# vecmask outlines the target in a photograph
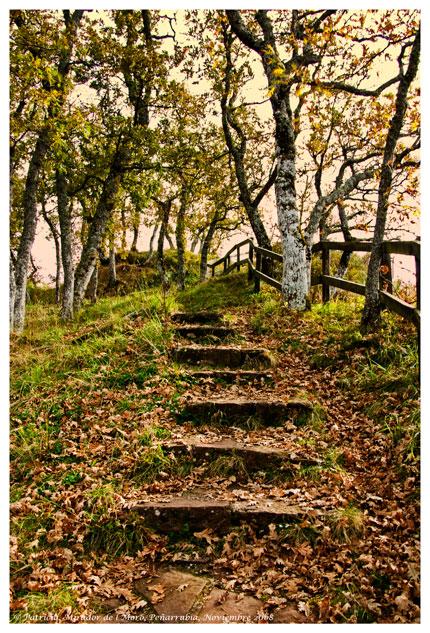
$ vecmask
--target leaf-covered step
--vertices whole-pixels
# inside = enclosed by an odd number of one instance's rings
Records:
[[[207,400],[191,402],[185,405],[177,415],[180,421],[191,421],[198,424],[210,423],[225,426],[244,426],[251,428],[261,426],[279,426],[287,422],[291,422],[297,426],[305,425],[312,415],[313,405],[309,401],[297,399],[287,401],[271,400],[247,400],[243,399],[215,400]]]
[[[202,369],[187,372],[188,375],[195,379],[201,380],[210,379],[216,381],[220,381],[228,383],[242,382],[251,383],[255,381],[273,382],[273,375],[270,371],[248,370],[213,369],[207,370]]]
[[[184,338],[197,340],[210,338],[219,339],[224,339],[235,334],[235,330],[229,327],[214,325],[185,325],[175,328],[175,333]]]
[[[203,311],[197,312],[180,312],[174,313],[171,317],[172,321],[177,323],[200,324],[221,324],[223,320],[221,314],[215,312]]]
[[[268,351],[263,348],[245,348],[229,346],[178,346],[172,350],[172,356],[177,362],[187,364],[193,366],[208,366],[232,368],[252,369],[267,368],[273,366],[273,360]]]
[[[188,530],[195,529],[212,528],[218,530],[226,530],[229,526],[239,524],[244,521],[255,524],[259,527],[263,527],[271,523],[294,523],[301,522],[311,514],[314,515],[316,511],[309,508],[304,508],[280,499],[250,499],[234,501],[224,498],[212,499],[208,497],[204,498],[199,490],[196,495],[191,491],[185,496],[178,496],[167,500],[161,497],[133,505],[132,512],[141,515],[146,524],[162,532],[183,532],[185,526]]]
[[[192,436],[182,438],[182,442],[171,442],[163,445],[164,450],[179,456],[189,455],[196,464],[208,462],[214,472],[217,464],[220,470],[229,468],[228,474],[235,474],[236,467],[248,471],[272,469],[287,469],[292,466],[312,466],[320,464],[319,460],[300,456],[291,451],[287,451],[278,447],[261,445],[251,445],[242,443],[230,438],[223,438],[214,442],[205,442]]]

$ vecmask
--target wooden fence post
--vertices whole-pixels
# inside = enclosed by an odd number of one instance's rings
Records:
[[[248,266],[248,281],[251,281],[253,277],[253,272],[251,267],[251,263],[253,263],[253,245],[251,241],[249,244],[249,252],[248,257],[249,261]]]
[[[237,249],[237,271],[240,271],[240,246],[238,246]]]
[[[256,271],[259,272],[261,271],[261,254],[258,252],[256,252]],[[260,279],[257,274],[256,276],[255,274],[254,283],[254,292],[260,292]]]
[[[416,304],[417,310],[421,310],[421,277],[420,256],[420,252],[419,252],[415,254],[416,281]]]
[[[322,245],[322,275],[330,276],[330,252],[328,246]],[[323,280],[322,283],[322,299],[323,303],[329,302],[330,298],[330,285]]]

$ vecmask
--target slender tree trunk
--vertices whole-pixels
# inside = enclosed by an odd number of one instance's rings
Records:
[[[30,263],[32,270],[30,274],[29,275],[29,280],[33,282],[36,286],[37,280],[38,268],[34,261],[33,256],[30,252]]]
[[[181,195],[180,205],[177,216],[176,229],[175,234],[176,240],[178,264],[177,275],[177,284],[179,290],[185,290],[185,216],[187,205],[187,196],[185,191]]]
[[[396,147],[401,131],[407,107],[407,97],[409,88],[417,73],[418,69],[420,53],[420,31],[417,31],[411,52],[406,73],[402,74],[398,87],[395,106],[395,112],[390,123],[385,146],[378,192],[378,203],[372,248],[369,263],[366,284],[365,304],[362,315],[361,324],[361,331],[365,332],[379,328],[381,307],[379,292],[379,272],[382,254],[382,244],[384,239],[385,229],[393,176],[393,160]]]
[[[245,160],[247,140],[244,132],[233,114],[230,101],[231,83],[231,78],[233,71],[233,64],[231,54],[233,39],[230,33],[225,28],[223,33],[226,58],[226,67],[224,79],[224,90],[221,100],[222,126],[227,147],[233,159],[236,177],[240,194],[239,198],[244,207],[257,242],[259,246],[271,250],[271,243],[258,210],[258,206],[264,196],[270,189],[275,178],[270,178],[256,197],[252,200],[245,168]],[[240,140],[236,143],[232,134],[232,128]]]
[[[347,216],[345,212],[344,206],[342,202],[338,202],[337,207],[338,205],[339,217],[344,241],[351,241],[353,238],[349,228]],[[350,260],[352,255],[352,251],[343,251],[340,260],[336,273],[336,276],[343,277],[346,273],[348,266]]]
[[[82,252],[81,259],[77,268],[75,278],[74,306],[76,310],[81,306],[85,292],[94,264],[94,259],[108,222],[114,209],[116,195],[120,186],[122,174],[130,156],[129,140],[120,137],[110,167],[108,176],[104,183],[103,190],[89,231],[88,238]],[[124,57],[122,61],[121,70],[128,89],[129,98],[134,110],[133,125],[136,129],[142,129],[147,127],[149,123],[149,107],[151,95],[153,78],[151,74],[140,74],[138,70],[131,68]],[[148,52],[153,50],[151,27],[151,15],[149,9],[143,9],[141,13],[143,24],[143,31],[139,32],[135,29],[127,29],[127,45],[131,47],[140,46],[143,41],[139,38],[143,35]],[[132,11],[126,10],[124,16],[131,15]]]
[[[126,142],[120,139],[110,167],[109,173],[104,183],[103,190],[97,206],[95,214],[90,225],[86,242],[83,248],[79,264],[76,270],[75,278],[74,299],[74,310],[78,310],[81,306],[93,270],[98,248],[99,247],[108,222],[113,212],[115,203],[115,197],[120,185],[122,169],[129,155],[129,150]]]
[[[175,250],[175,246],[172,239],[170,231],[170,227],[167,225],[165,229],[165,239],[167,240],[169,247],[169,249],[174,250]]]
[[[63,269],[63,287],[61,307],[61,317],[62,321],[67,322],[73,319],[74,272],[73,253],[72,202],[68,199],[66,179],[66,176],[58,170],[56,172],[56,189],[58,214],[60,227],[61,253]]]
[[[55,291],[55,301],[58,305],[60,303],[61,283],[61,253],[60,236],[58,231],[54,223],[49,216],[46,210],[46,202],[43,197],[41,204],[41,209],[42,215],[46,222],[50,230],[54,240],[56,259]]]
[[[139,227],[138,225],[136,226],[137,225],[133,226],[133,240],[130,249],[130,253],[136,253],[137,251],[137,245],[139,234]]]
[[[91,303],[95,304],[97,302],[98,280],[98,270],[99,268],[97,260],[94,265],[88,285],[88,296],[91,302]]]
[[[23,204],[24,216],[24,220],[22,233],[17,253],[17,259],[15,267],[15,280],[16,284],[13,329],[20,334],[23,330],[25,320],[26,290],[31,251],[34,241],[36,233],[37,221],[37,191],[42,168],[49,146],[50,135],[48,126],[45,126],[40,133],[35,146],[30,162],[25,185]]]
[[[149,247],[149,254],[152,254],[154,250],[154,245],[156,236],[159,228],[158,224],[155,224],[150,238]]]
[[[197,247],[198,243],[200,239],[200,233],[196,233],[196,234],[193,238],[190,247],[191,252],[194,253]]]
[[[210,223],[209,228],[201,244],[200,257],[200,281],[205,280],[207,275],[207,270],[208,256],[213,237],[215,233],[216,228],[218,221],[218,215],[219,214],[215,213]]]
[[[158,238],[157,251],[157,264],[159,271],[162,285],[165,286],[167,282],[165,267],[164,252],[164,241],[168,225],[172,201],[168,200],[169,201],[162,202],[162,216],[159,234]]]
[[[121,226],[122,230],[121,243],[121,249],[124,254],[126,251],[127,231],[127,227],[126,216],[124,206],[122,206],[121,209]]]
[[[112,243],[109,250],[109,268],[108,285],[107,283],[108,288],[115,288],[117,284],[116,265],[116,260],[115,247],[113,243]]]
[[[14,323],[14,310],[16,289],[14,264],[10,255],[9,268],[9,324],[11,331]]]

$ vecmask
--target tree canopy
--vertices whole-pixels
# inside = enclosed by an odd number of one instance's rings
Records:
[[[10,11],[10,100],[11,266],[13,271],[11,324],[18,333],[24,327],[27,278],[38,222],[47,221],[57,249],[57,279],[62,268],[62,317],[67,321],[79,310],[101,253],[136,248],[141,225],[158,237],[158,256],[161,262],[166,239],[174,239],[178,255],[178,285],[184,287],[184,251],[200,242],[202,279],[205,275],[208,255],[232,230],[252,233],[260,246],[271,248],[270,214],[276,209],[276,240],[281,242],[284,261],[282,292],[290,308],[305,309],[310,286],[310,253],[315,240],[337,233],[345,238],[372,236],[375,224],[381,228],[380,213],[384,214],[382,240],[388,229],[401,229],[418,210],[419,126],[419,12],[415,10],[90,10],[15,10]],[[390,178],[384,194],[380,187],[389,166]]]

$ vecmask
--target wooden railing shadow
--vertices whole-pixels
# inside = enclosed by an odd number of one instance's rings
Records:
[[[411,321],[419,328],[421,303],[420,290],[420,241],[384,241],[382,247],[382,260],[387,270],[380,278],[380,296],[382,304],[391,311]],[[262,281],[281,291],[282,287],[279,280],[263,271],[276,269],[276,264],[283,263],[283,257],[278,253],[255,245],[253,241],[248,238],[235,245],[222,257],[207,264],[213,278],[216,274],[216,268],[222,267],[221,274],[227,274],[234,270],[239,270],[244,265],[248,266],[248,280],[254,280],[254,288],[256,292],[260,292],[260,285]],[[312,249],[312,253],[321,253],[322,262],[321,268],[322,274],[312,278],[312,286],[322,284],[322,298],[324,303],[330,301],[330,288],[334,287],[360,295],[365,295],[365,285],[330,275],[330,251],[363,252],[370,252],[372,248],[371,242],[357,240],[346,242],[322,241],[314,245]],[[416,280],[416,306],[409,304],[393,294],[393,289],[391,269],[391,254],[397,254],[413,256],[415,260]]]

